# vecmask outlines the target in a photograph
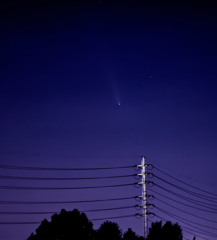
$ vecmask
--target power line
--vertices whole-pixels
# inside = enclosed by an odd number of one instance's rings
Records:
[[[90,219],[90,221],[104,220],[113,219],[122,218],[135,217],[135,214],[130,214],[132,215],[127,215],[115,216],[111,217],[103,218]],[[39,224],[42,222],[0,222],[0,225],[17,225],[32,224]]]
[[[187,231],[185,229],[195,232],[205,235],[211,237],[216,237],[211,234],[207,234],[193,229],[189,229],[188,227],[183,227],[185,226],[180,225],[181,228],[185,230],[184,231],[189,232]],[[157,217],[165,221],[167,221],[167,220],[157,215],[154,215]],[[198,235],[192,233],[191,231],[190,233],[192,234],[196,236]],[[202,238],[204,237],[199,236]],[[207,240],[209,240],[208,238]]]
[[[158,207],[155,208],[157,209],[165,214],[178,220],[190,226],[199,230],[201,231],[199,233],[208,235],[212,237],[217,237],[217,235],[216,234],[202,229],[189,224],[190,223],[196,224],[205,228],[213,229],[216,230],[216,228],[201,224],[197,222],[191,221],[173,214],[162,209]],[[168,189],[158,185],[158,184],[153,183],[155,185],[163,190],[192,203],[199,205],[205,208],[211,209],[217,211],[217,209],[209,207],[210,206],[216,207],[216,205],[194,199],[184,196]],[[153,176],[166,183],[169,184],[169,185],[194,196],[194,197],[198,197],[206,201],[215,202],[215,203],[217,202],[210,200],[213,199],[217,199],[212,197],[194,192],[181,187],[171,183],[153,174]],[[213,211],[209,211],[186,204],[184,204],[171,198],[165,196],[159,193],[158,193],[151,189],[148,189],[166,198],[184,205],[189,207],[208,212],[214,213]],[[195,187],[189,184],[186,184],[186,185],[191,187],[193,188]],[[178,179],[174,178],[172,176],[170,177],[176,180],[179,181]],[[196,188],[195,189],[202,191],[204,190],[197,188]],[[162,201],[164,203],[170,206],[172,206],[171,205]],[[181,211],[179,208],[173,207],[180,211]],[[200,217],[198,216],[193,214],[193,216]],[[180,182],[185,184],[183,181],[180,181]],[[206,193],[210,194],[212,193],[208,192]],[[209,221],[211,221],[208,219],[204,219]],[[204,218],[199,217],[203,220]],[[187,213],[188,212],[182,211],[183,212]],[[166,175],[171,176],[169,175],[165,173]],[[162,173],[164,173],[163,170]],[[216,194],[211,194],[214,195]]]
[[[178,189],[190,194],[195,196],[198,197],[199,197],[205,200],[215,202],[216,204],[216,201],[212,201],[212,200],[206,198],[216,199],[217,199],[217,198],[215,198],[208,196],[198,193],[194,192],[184,188],[180,187],[165,180],[153,174],[153,176],[166,183]]]
[[[83,203],[98,202],[115,201],[119,201],[124,200],[133,199],[136,197],[124,197],[126,198],[121,198],[105,199],[88,200],[78,201],[34,201],[36,202],[32,201],[0,201],[0,204],[22,204],[26,205],[27,204],[64,204],[79,203]]]
[[[0,186],[0,189],[8,189],[25,190],[64,190],[81,189],[86,189],[103,188],[118,187],[131,186],[136,184],[138,183],[130,183],[132,184],[128,184],[112,185],[101,186],[85,187],[29,187],[13,186]]]
[[[211,204],[204,202],[203,202],[190,198],[187,197],[182,195],[169,190],[158,185],[155,185],[158,187],[170,193],[170,194],[174,194],[173,195],[181,198],[189,202],[196,204],[205,208],[217,211],[217,208],[209,207],[212,206],[217,206],[212,204]],[[207,206],[208,205],[210,206]]]
[[[0,225],[18,225],[33,224],[39,224],[42,222],[0,222]]]
[[[184,184],[200,191],[205,192],[211,195],[217,196],[217,194],[212,193],[208,191],[201,189],[187,183],[185,183],[185,182],[178,179],[174,177],[169,174],[168,174],[163,171],[159,169],[154,166],[152,167],[164,174],[180,182]]]
[[[149,188],[147,189],[161,196],[163,196],[163,197],[178,203],[189,207],[197,209],[203,211],[212,213],[216,214],[217,212],[210,211],[208,210],[195,207],[181,202],[168,197],[153,190]]]
[[[166,173],[155,167],[154,168],[156,169],[160,172],[173,179],[183,184],[196,190],[197,190],[197,192],[190,190],[187,189],[178,185],[174,183],[169,182],[164,179],[159,177],[154,174],[152,174],[153,176],[167,184],[179,190],[185,192],[181,194],[177,193],[179,191],[170,190],[167,185],[167,187],[163,187],[155,183],[153,183],[154,185],[167,192],[186,201],[196,204],[203,207],[204,209],[192,206],[176,200],[172,198],[166,196],[155,191],[150,188],[151,186],[147,189],[159,195],[177,203],[193,208],[206,212],[215,213],[216,215],[217,207],[217,198],[211,197],[213,196],[217,196],[217,194],[211,192],[205,191],[202,189],[194,186],[178,179]],[[180,217],[163,209],[156,206],[155,206],[157,210],[158,210],[167,215],[193,228],[199,230],[197,231],[186,227],[180,226],[184,229],[185,229],[189,230],[193,232],[197,232],[203,235],[216,238],[217,234],[203,229],[204,228],[208,228],[214,230],[212,231],[216,230],[216,228],[208,225],[201,224],[196,221],[187,220],[187,218]],[[162,201],[159,198],[155,198],[158,200],[171,207],[188,214],[198,218],[203,219],[210,222],[214,222],[217,223],[216,221],[213,221],[190,213],[182,210],[179,208],[173,206],[166,202]],[[181,195],[185,193],[192,195],[189,197],[183,195]],[[215,211],[204,210],[208,208],[212,210],[214,210]],[[156,215],[155,216],[164,220],[166,220]],[[204,192],[202,193],[198,193],[198,191]],[[200,236],[197,236],[205,239],[209,240]],[[199,197],[201,201],[197,200]],[[212,202],[216,204],[212,204],[209,202]],[[189,231],[184,230],[187,232]],[[198,235],[193,234],[196,236]],[[202,229],[200,227],[201,225]]]
[[[201,206],[209,209],[216,210],[217,212],[217,209],[215,208],[209,207],[205,205],[217,206],[215,205],[203,202],[193,199],[187,197],[182,195],[169,190],[156,184],[155,185],[161,189],[162,189],[170,193],[183,199],[190,202]]]
[[[117,178],[122,178],[135,176],[137,174],[132,174],[130,175],[126,175],[112,176],[96,177],[79,178],[58,178],[54,177],[56,178],[40,177],[28,177],[12,176],[0,175],[0,179],[4,179],[21,180],[83,180],[100,179]]]
[[[217,223],[217,221],[210,220],[197,215],[195,215],[186,211],[183,210],[172,205],[161,200],[157,198],[155,199],[167,205],[180,211],[195,217],[205,220],[210,222]]]
[[[35,215],[48,214],[54,214],[57,212],[0,212],[0,215],[27,215],[31,214]],[[134,205],[130,205],[132,206],[116,207],[112,208],[96,209],[83,210],[82,212],[90,212],[105,211],[116,210],[127,209],[137,207]]]
[[[94,219],[90,219],[90,221],[104,220],[111,219],[123,218],[134,217],[135,217],[135,214],[131,215],[127,215],[117,216],[106,218],[100,218]]]
[[[86,158],[101,159],[117,159],[124,158],[124,159],[128,158],[132,158],[134,159],[140,157],[138,156],[132,156],[126,155],[128,156],[119,155],[121,156],[113,155],[113,156],[111,155],[107,156],[103,155],[99,156],[89,155],[60,155],[44,154],[36,154],[20,153],[14,153],[0,152],[1,155],[9,155],[24,156],[41,157],[48,157],[65,158],[83,158],[88,159]]]
[[[4,165],[0,165],[0,168],[3,169],[8,169],[25,170],[37,170],[56,171],[76,171],[97,170],[107,170],[118,169],[131,168],[136,167],[136,165],[132,166],[124,166],[114,167],[98,168],[54,168],[38,167],[28,167],[20,166]]]
[[[217,235],[213,233],[211,233],[205,230],[200,229],[202,228],[198,228],[194,226],[193,226],[187,222],[187,224],[185,221],[178,219],[178,218],[171,215],[167,213],[164,213],[171,217],[187,225],[196,229],[200,230],[202,232],[198,232],[200,233],[208,235],[212,237],[217,237]],[[184,228],[188,228],[187,229],[189,228],[181,226]],[[197,232],[199,231],[193,230]]]
[[[195,224],[208,228],[216,230],[216,228],[215,228],[201,224],[197,222],[191,221],[184,218],[178,216],[167,211],[155,206],[155,208],[162,212],[166,214],[170,214],[171,215],[184,220],[192,223]]]
[[[155,223],[155,222],[149,219],[148,219],[151,223]],[[190,239],[185,238],[184,236],[183,239],[188,240]]]
[[[169,171],[177,174],[181,176],[189,179],[190,177],[186,175],[182,174],[179,172],[174,171],[174,168],[173,170],[158,163],[154,161],[155,163],[160,166],[164,168],[165,169],[169,170]],[[191,180],[201,183],[202,183],[209,186],[216,187],[216,185],[209,184],[205,182],[197,180],[198,179],[191,178]],[[153,161],[152,159],[148,158],[150,161]]]
[[[0,169],[16,170],[43,171],[74,171],[103,170],[107,170],[124,169],[136,167],[138,165],[132,166],[125,166],[98,168],[60,168],[34,167],[18,166],[0,165]],[[112,185],[100,186],[68,187],[49,187],[19,186],[0,186],[0,189],[29,190],[60,190],[83,189],[108,188],[113,187],[119,187],[132,186],[138,183],[128,183],[126,184],[120,184]],[[0,179],[23,180],[61,180],[59,181],[66,180],[86,180],[95,179],[118,178],[122,178],[136,176],[131,174],[132,175],[117,175],[97,177],[84,177],[86,178],[79,177],[69,178],[47,177],[32,177],[5,175],[0,175]],[[99,199],[94,200],[74,201],[33,201],[35,202],[27,201],[0,201],[0,204],[49,204],[82,203],[95,202],[116,201],[121,200],[132,199],[135,197],[128,197],[124,198]],[[44,211],[36,212],[32,211],[24,212],[6,211],[4,212],[0,212],[0,215],[12,215],[37,214],[35,215],[44,214],[54,214],[54,212]],[[134,208],[135,205],[132,206],[125,206],[108,208],[94,209],[88,209],[81,212],[85,212],[84,213],[88,212],[111,211],[117,211],[117,210]],[[112,219],[122,218],[135,217],[135,213],[130,215],[122,215],[116,216],[91,219],[89,220],[94,221]],[[25,224],[39,224],[41,223],[36,221],[26,222],[28,221],[20,222],[10,221],[12,222],[1,221],[0,224],[7,225],[12,224],[16,225]]]
[[[192,232],[189,232],[189,228],[184,227],[180,225],[180,226],[182,229],[183,230],[184,228],[184,231],[193,235],[201,238],[207,240],[211,240],[209,239],[208,239],[194,233],[193,232],[198,232],[198,231],[190,229],[190,231],[194,231]],[[167,222],[167,220],[157,215],[155,215],[156,217],[166,222]],[[201,234],[206,235],[206,234],[199,232]],[[188,230],[185,230],[186,229]]]

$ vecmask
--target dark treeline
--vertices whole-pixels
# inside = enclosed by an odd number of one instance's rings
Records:
[[[108,221],[103,222],[99,228],[100,229],[93,229],[93,223],[88,220],[87,216],[83,213],[81,213],[76,209],[67,212],[66,210],[62,209],[60,214],[56,214],[52,215],[50,223],[46,218],[41,222],[40,226],[36,230],[36,234],[32,233],[27,240],[76,240],[80,239],[87,240],[101,240],[105,239],[110,240],[112,239],[117,240],[144,240],[143,236],[139,236],[130,228],[125,232],[123,233],[118,224],[114,222]],[[183,238],[182,234],[182,230],[178,224],[173,224],[170,222],[166,222],[163,226],[161,221],[153,223],[149,231],[148,240],[156,239],[157,240],[165,239],[182,240]]]

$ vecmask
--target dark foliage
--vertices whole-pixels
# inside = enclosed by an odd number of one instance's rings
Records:
[[[62,208],[60,214],[56,214],[52,215],[50,223],[47,219],[43,220],[40,225],[36,230],[36,234],[32,233],[27,240],[91,240],[144,240],[144,238],[139,236],[130,228],[124,233],[122,238],[122,231],[117,223],[109,221],[102,223],[98,230],[94,230],[92,222],[90,222],[85,214],[80,212],[76,209],[68,212]],[[162,227],[162,221],[153,223],[149,231],[148,240],[182,240],[182,231],[180,227],[177,223],[173,224],[170,222],[166,222]]]
[[[123,238],[123,240],[144,240],[144,238],[140,236],[140,238],[134,231],[133,232],[131,228],[127,228],[129,229],[124,233]]]
[[[93,239],[94,237],[94,231],[92,222],[90,222],[84,213],[80,213],[77,209],[68,212],[63,209],[60,214],[54,214],[51,218],[51,222],[49,222],[45,219],[36,230],[36,234],[31,233],[31,236],[26,240],[64,240],[68,239],[66,240],[72,239],[70,240],[81,239]]]
[[[152,223],[152,225],[150,229],[149,230],[148,240],[182,240],[183,238],[182,234],[182,230],[178,224],[179,223],[173,224],[168,221],[162,226],[162,221],[158,222]]]
[[[120,229],[118,224],[113,222],[107,221],[100,226],[96,233],[96,239],[99,240],[105,240],[103,239],[112,240],[110,239],[118,240],[122,239],[122,233],[121,229]]]

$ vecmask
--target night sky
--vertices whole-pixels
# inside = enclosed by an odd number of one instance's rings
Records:
[[[69,1],[7,1],[1,5],[0,16],[1,35],[0,40],[0,114],[0,164],[27,167],[68,168],[82,168],[131,166],[140,164],[142,155],[146,156],[147,163],[193,186],[217,194],[216,162],[217,158],[217,33],[217,5],[210,1],[139,1],[83,1]],[[133,197],[141,194],[142,188],[137,189],[133,185],[113,188],[76,190],[33,190],[1,189],[0,201],[65,201]],[[129,200],[97,203],[75,204],[11,204],[0,204],[0,212],[7,211],[19,212],[32,211],[47,211],[59,213],[61,209],[83,211],[93,209],[131,206],[138,203],[133,199]],[[5,169],[0,167],[0,175],[30,177],[81,177],[117,176],[138,173],[132,168],[109,170],[81,171],[58,171]],[[132,176],[114,179],[71,181],[19,180],[1,179],[1,186],[56,187],[74,187],[112,185],[138,182]],[[217,224],[201,220],[170,207],[157,200],[157,198],[185,211],[217,222],[216,214],[185,207],[158,195],[160,193],[184,203],[184,200],[172,195],[156,186],[147,191],[157,197],[151,203],[176,215],[214,228]],[[40,224],[6,225],[0,224],[1,239],[27,239]],[[50,221],[51,214],[6,215],[0,214],[0,222],[41,222],[45,217]],[[130,226],[138,235],[143,235],[143,219],[130,218],[114,219],[124,232]],[[122,210],[86,213],[89,219],[135,214],[142,211],[132,208]],[[186,189],[190,189],[188,186],[174,180],[154,168],[152,172],[157,176]],[[153,177],[152,181],[165,188],[191,198],[193,197],[176,189],[157,178]],[[155,214],[182,226],[187,225],[164,214],[157,209],[151,209]],[[193,239],[194,235],[183,231],[185,239]],[[103,221],[93,221],[96,230]],[[208,231],[217,235],[217,230],[204,228]],[[154,216],[151,221],[161,220]],[[199,201],[207,202],[203,199],[194,197]]]

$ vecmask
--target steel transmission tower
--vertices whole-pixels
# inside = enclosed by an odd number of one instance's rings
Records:
[[[147,220],[147,203],[146,196],[147,198],[146,185],[146,166],[147,166],[145,161],[145,157],[143,156],[142,155],[141,165],[140,165],[137,167],[141,167],[141,174],[137,174],[140,175],[142,178],[142,182],[140,183],[142,186],[142,206],[143,210],[144,224],[144,240],[148,239],[147,238],[148,225]]]

